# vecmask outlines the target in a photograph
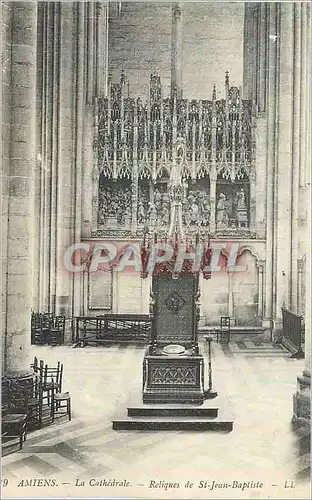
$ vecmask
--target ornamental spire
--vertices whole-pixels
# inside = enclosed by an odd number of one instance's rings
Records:
[[[170,239],[175,237],[178,240],[183,241],[185,238],[185,234],[183,226],[182,213],[182,203],[186,196],[186,190],[183,182],[182,173],[183,165],[186,153],[186,146],[183,138],[179,137],[176,142],[175,147],[175,160],[173,163],[170,174],[170,178],[168,186],[168,192],[171,205],[170,224],[168,234],[168,238]]]

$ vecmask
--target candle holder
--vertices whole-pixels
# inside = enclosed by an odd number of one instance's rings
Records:
[[[218,394],[217,392],[212,389],[212,355],[211,344],[213,340],[213,336],[210,334],[205,337],[205,339],[208,344],[208,391],[205,391],[205,397],[206,399],[210,399],[215,398]]]

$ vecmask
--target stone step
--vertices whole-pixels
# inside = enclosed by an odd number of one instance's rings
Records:
[[[206,408],[204,407],[182,407],[175,406],[169,407],[154,406],[150,407],[146,406],[140,407],[134,407],[128,408],[128,416],[131,417],[205,417],[216,418],[218,415],[219,408],[215,407]]]
[[[239,334],[244,335],[250,334],[251,335],[262,335],[265,333],[266,329],[262,327],[256,326],[241,326],[237,325],[235,326],[231,326],[230,331],[230,333],[235,335]],[[199,334],[213,334],[218,330],[220,329],[220,326],[212,326],[207,325],[203,326],[199,326]]]
[[[135,418],[128,417],[121,419],[112,420],[113,430],[131,430],[154,431],[225,431],[229,432],[233,430],[233,421],[229,420],[187,417],[137,417]]]

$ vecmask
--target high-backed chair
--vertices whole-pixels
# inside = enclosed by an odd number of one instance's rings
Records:
[[[43,401],[47,401],[47,404],[50,406],[53,389],[57,392],[61,392],[62,388],[63,369],[63,365],[59,361],[56,367],[48,367],[47,363],[45,366],[41,360],[40,363],[40,367],[39,371],[40,375],[40,380],[42,391],[42,395]]]
[[[217,342],[221,343],[222,344],[228,344],[230,340],[230,334],[231,322],[230,317],[221,316],[220,321],[220,326],[218,330],[217,331]]]
[[[50,329],[48,340],[49,345],[61,345],[64,343],[65,327],[65,316],[58,316],[54,318],[53,323]]]

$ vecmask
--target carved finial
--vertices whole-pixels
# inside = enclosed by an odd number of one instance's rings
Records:
[[[212,99],[215,100],[216,100],[216,86],[214,83],[213,88]]]
[[[125,78],[125,72],[123,68],[121,71],[121,76],[120,80],[121,84],[125,84],[126,79]]]
[[[173,12],[173,15],[176,16],[181,16],[182,10],[181,4],[180,2],[176,2],[173,6],[172,8]]]
[[[225,85],[229,85],[229,73],[227,70],[225,73]]]

